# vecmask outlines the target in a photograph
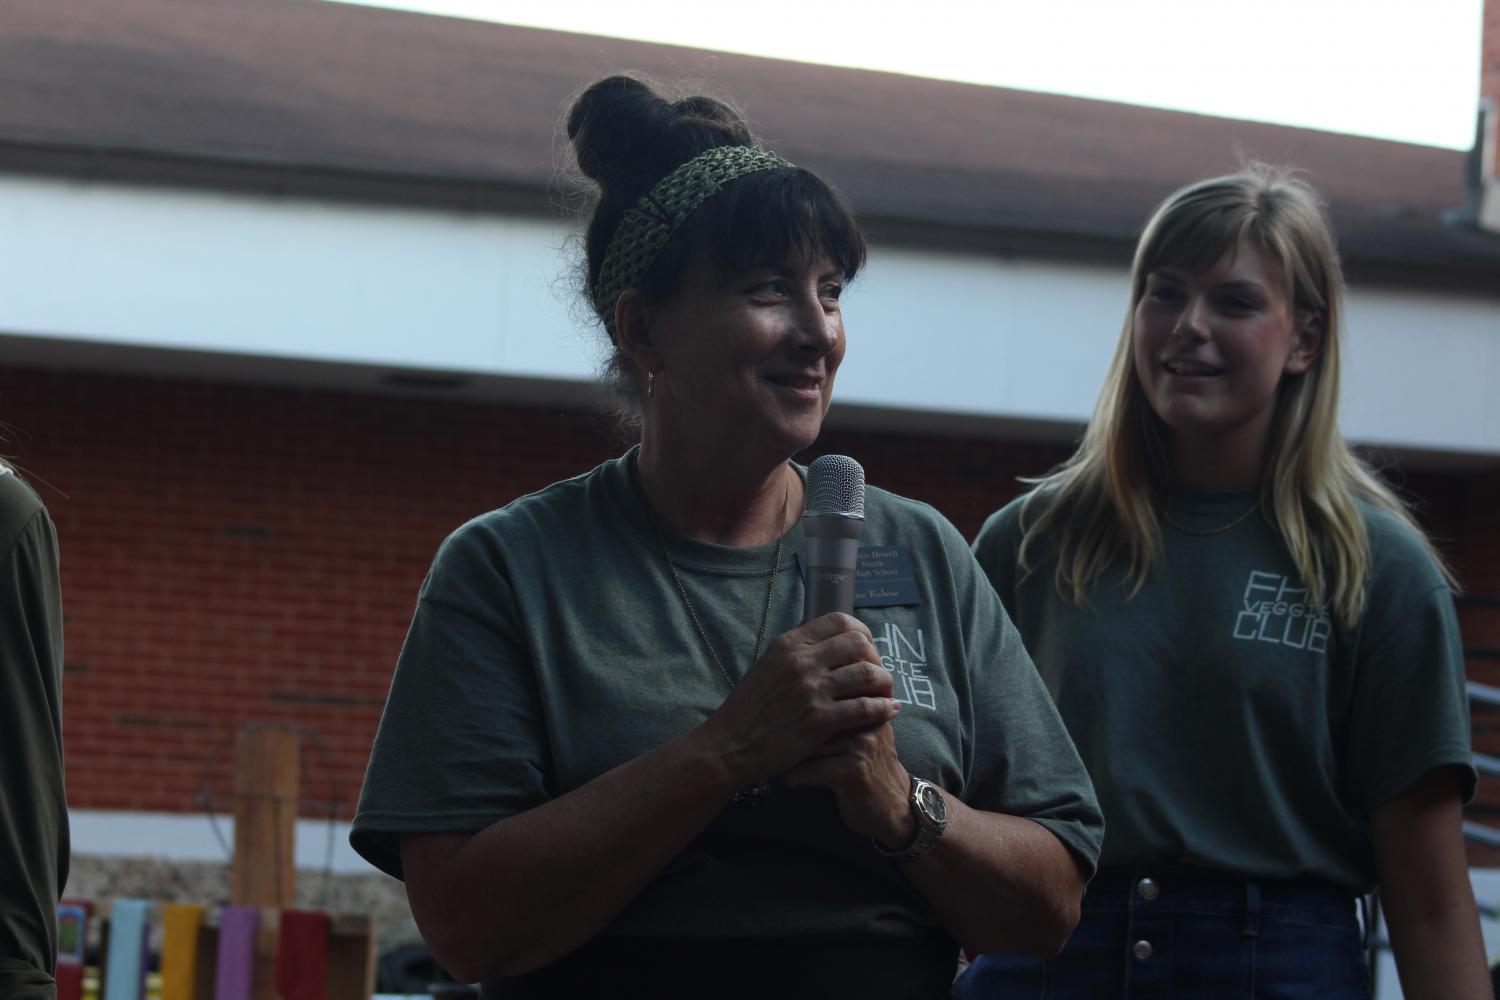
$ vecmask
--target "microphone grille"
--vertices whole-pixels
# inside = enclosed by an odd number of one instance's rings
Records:
[[[841,455],[823,455],[810,465],[807,477],[804,516],[833,516],[864,518],[865,478],[863,467],[854,459]]]

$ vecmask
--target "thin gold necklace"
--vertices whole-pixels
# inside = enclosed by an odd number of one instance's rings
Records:
[[[1196,529],[1184,525],[1172,517],[1165,507],[1161,508],[1161,515],[1168,524],[1185,534],[1202,537],[1215,535],[1226,532],[1237,526],[1246,520],[1261,507],[1258,499],[1251,507],[1226,524],[1209,529]]]
[[[667,547],[657,519],[642,489],[642,496],[662,554],[669,567],[678,592],[703,643],[719,672],[732,690],[737,682],[728,672],[708,637],[694,605],[687,593],[675,563]],[[767,633],[770,611],[773,601],[786,531],[789,503],[789,480],[784,489],[783,506],[777,531],[777,542],[773,557],[769,584],[756,641],[748,669],[759,660]],[[731,802],[757,805],[771,790],[769,783],[762,781],[732,793]]]
[[[719,671],[732,689],[737,682],[728,672],[709,638],[693,603],[687,593],[677,567],[669,552],[657,518],[646,500],[646,505],[661,552],[669,568],[681,599],[704,645]],[[789,481],[784,488],[783,506],[777,531],[777,541],[773,556],[770,578],[764,607],[755,645],[749,665],[753,666],[760,658],[768,628],[770,612],[774,596],[785,536],[789,504]]]

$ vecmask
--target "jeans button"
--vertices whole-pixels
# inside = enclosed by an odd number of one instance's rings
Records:
[[[1139,880],[1136,887],[1137,892],[1140,897],[1145,900],[1150,901],[1157,899],[1160,894],[1160,886],[1152,879],[1148,877]]]
[[[1149,959],[1153,953],[1153,947],[1149,941],[1143,939],[1136,942],[1132,947],[1131,951],[1135,958],[1142,961]]]

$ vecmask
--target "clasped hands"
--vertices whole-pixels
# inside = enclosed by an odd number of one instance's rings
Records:
[[[832,612],[778,636],[761,659],[755,663],[704,727],[713,731],[738,788],[779,777],[788,787],[826,786],[833,792],[842,821],[853,832],[869,836],[892,849],[904,846],[915,837],[915,822],[909,806],[910,778],[897,756],[891,722],[901,709],[893,697],[893,678],[882,662],[868,627],[850,615]]]

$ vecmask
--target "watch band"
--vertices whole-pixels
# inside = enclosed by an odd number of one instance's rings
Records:
[[[908,863],[923,857],[936,846],[946,826],[946,809],[939,789],[933,784],[911,774],[909,804],[916,822],[916,831],[913,841],[903,849],[891,850],[883,846],[875,838],[871,838],[872,846],[878,854],[896,863]]]

